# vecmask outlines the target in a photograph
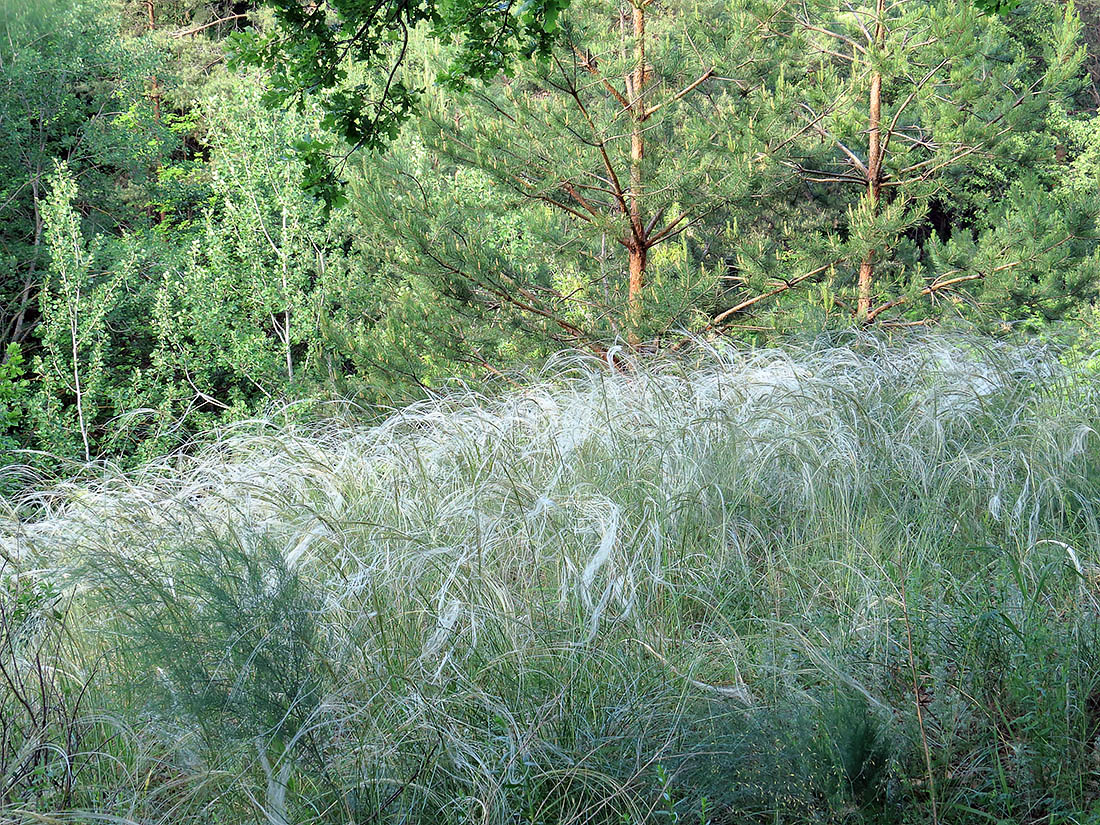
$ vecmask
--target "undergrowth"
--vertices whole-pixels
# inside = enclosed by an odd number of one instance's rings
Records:
[[[539,380],[491,397],[457,391],[405,408],[370,428],[343,414],[314,427],[239,425],[196,456],[177,455],[92,483],[51,486],[10,502],[0,536],[0,819],[16,822],[299,823],[1087,822],[1100,801],[1100,387],[1045,349],[939,334],[893,341],[868,336],[767,350],[703,348],[679,359],[626,361],[618,369],[575,355],[554,360]]]

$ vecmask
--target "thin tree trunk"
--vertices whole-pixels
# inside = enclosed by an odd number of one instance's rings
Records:
[[[291,306],[288,285],[288,263],[286,253],[286,248],[288,243],[287,234],[287,210],[284,204],[281,213],[281,227],[282,231],[281,242],[281,282],[283,297],[285,303],[283,333],[284,337],[285,359],[288,381],[293,382],[294,378],[293,360],[291,345]]]
[[[41,173],[40,166],[33,174],[31,184],[32,188],[34,235],[32,259],[27,273],[24,279],[23,289],[20,296],[20,305],[12,329],[9,341],[19,343],[23,340],[25,333],[24,327],[26,320],[26,313],[30,306],[36,283],[37,263],[44,227],[40,207],[39,181]]]
[[[869,204],[872,216],[876,215],[881,191],[881,169],[883,157],[881,137],[881,96],[882,74],[877,68],[872,71],[869,99],[869,144],[867,168],[867,181]],[[861,263],[859,274],[858,287],[857,318],[863,321],[870,310],[873,279],[875,248],[868,248]],[[881,45],[885,32],[883,20],[884,0],[877,0],[875,46]]]
[[[154,119],[159,123],[161,119],[161,97],[157,77],[154,73],[151,78],[151,84],[150,97],[153,103]],[[145,4],[147,13],[147,31],[151,33],[155,30],[154,0],[145,0]]]
[[[161,106],[162,100],[157,76],[155,72],[151,77],[150,88],[150,97],[153,107],[154,121],[159,124],[161,120]],[[145,0],[147,15],[147,32],[151,35],[155,28],[154,0]],[[162,207],[155,212],[156,222],[164,223],[166,215]],[[156,169],[160,168],[162,164],[158,143],[158,156],[156,164]],[[154,213],[151,204],[149,210],[151,218]],[[157,176],[154,171],[154,180]]]
[[[78,418],[78,424],[83,444],[85,461],[90,463],[90,447],[88,433],[83,406],[83,392],[80,379],[79,360],[79,309],[80,293],[78,288],[71,300],[69,308],[71,347],[75,399]]]
[[[644,139],[643,130],[646,108],[643,92],[646,80],[645,29],[645,11],[644,0],[636,0],[633,10],[633,21],[635,64],[631,86],[632,125],[631,142],[630,197],[629,203],[632,240],[627,245],[629,252],[628,310],[630,317],[630,343],[635,346],[638,342],[637,328],[641,320],[641,293],[644,288],[647,255],[646,234],[642,216]]]

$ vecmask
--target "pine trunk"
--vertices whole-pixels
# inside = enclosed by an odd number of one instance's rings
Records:
[[[869,96],[869,143],[867,169],[867,189],[872,216],[876,215],[881,191],[881,168],[883,157],[881,138],[881,97],[882,75],[876,67],[872,72]],[[866,319],[870,310],[874,272],[875,248],[867,248],[860,266],[858,284],[857,318],[862,321]],[[875,45],[881,44],[885,33],[882,17],[884,9],[883,0],[878,0]]]
[[[637,343],[637,334],[635,328],[640,320],[641,308],[640,296],[645,283],[645,274],[648,250],[642,244],[632,244],[629,249],[629,309],[631,316],[632,340],[633,345]]]
[[[643,128],[646,107],[643,92],[646,79],[645,54],[645,10],[641,1],[633,8],[633,20],[635,55],[635,64],[631,86],[632,126],[631,145],[630,202],[631,241],[627,244],[629,251],[628,311],[629,315],[630,343],[635,346],[638,342],[638,327],[642,315],[641,294],[645,286],[645,271],[648,247],[647,249],[642,213],[643,182],[642,163],[644,156],[644,143]]]

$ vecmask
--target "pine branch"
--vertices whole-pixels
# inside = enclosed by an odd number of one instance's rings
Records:
[[[1074,235],[1070,234],[1059,241],[1040,250],[1031,256],[1002,264],[991,269],[986,273],[971,273],[942,281],[938,279],[963,271],[959,269],[951,270],[940,276],[933,283],[916,293],[917,296],[931,295],[944,289],[948,289],[961,283],[983,279],[988,274],[993,274],[1007,270],[1035,260],[1041,255],[1053,250],[1073,239]],[[903,295],[881,305],[868,313],[864,323],[870,324],[881,313],[908,301],[910,296]]]
[[[655,105],[644,111],[641,119],[646,120],[666,104],[677,101],[689,94],[697,88],[714,74],[715,69],[712,67],[705,71],[702,75],[683,89],[671,97]]]
[[[608,79],[599,72],[592,58],[589,54],[582,54],[576,46],[572,45],[571,47],[574,54],[580,61],[581,67],[600,80],[601,83],[608,92],[613,95],[624,109],[628,109],[630,105],[626,97],[615,88]]]
[[[188,36],[192,36],[209,28],[225,23],[249,17],[249,13],[240,13],[206,23],[189,29],[176,31],[169,33],[170,37],[178,39]]]
[[[745,300],[726,310],[711,320],[701,332],[706,332],[719,326],[730,317],[762,301],[787,291],[807,280],[831,268],[835,263],[830,262],[785,282],[777,288]]]
[[[816,116],[811,108],[807,105],[803,103],[799,105],[808,112],[811,117],[810,126],[823,137],[833,141],[849,158],[859,171],[866,177],[868,174],[867,166],[841,141],[820,125],[821,118]]]
[[[899,107],[895,113],[887,130],[883,140],[882,152],[884,157],[891,137],[897,127],[897,123],[901,115],[917,94],[935,74],[949,62],[949,58],[944,58],[939,64],[928,72],[916,85]]]

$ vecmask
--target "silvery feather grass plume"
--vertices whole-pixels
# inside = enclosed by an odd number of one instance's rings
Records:
[[[543,821],[597,821],[614,813],[647,819],[654,767],[671,765],[685,801],[706,796],[731,810],[802,810],[852,769],[753,720],[782,706],[816,732],[832,731],[821,691],[843,692],[896,744],[883,765],[904,764],[918,737],[891,675],[902,667],[933,671],[935,639],[969,632],[977,607],[968,594],[984,587],[1012,605],[1026,603],[1047,566],[1071,567],[1073,585],[1042,596],[1044,607],[1091,618],[1100,552],[1100,388],[1043,348],[938,333],[892,340],[871,336],[763,350],[700,342],[690,356],[605,362],[577,355],[559,356],[534,381],[495,397],[455,390],[397,411],[373,427],[343,417],[312,426],[249,422],[230,429],[192,456],[179,455],[94,483],[58,485],[18,504],[35,517],[2,523],[0,543],[22,568],[64,576],[95,605],[114,605],[115,616],[89,613],[85,633],[120,633],[147,668],[164,656],[195,662],[158,671],[178,695],[204,695],[214,704],[188,708],[168,700],[160,711],[186,727],[216,705],[243,752],[260,741],[257,778],[246,794],[270,822],[306,821],[309,793],[345,812],[504,823],[532,804]],[[930,699],[942,729],[918,729],[923,744],[978,724],[979,709],[945,688]],[[905,596],[921,605],[917,652],[904,651]],[[280,667],[294,674],[272,699]],[[145,616],[128,627],[111,625],[120,616]],[[284,617],[263,611],[284,604]]]

